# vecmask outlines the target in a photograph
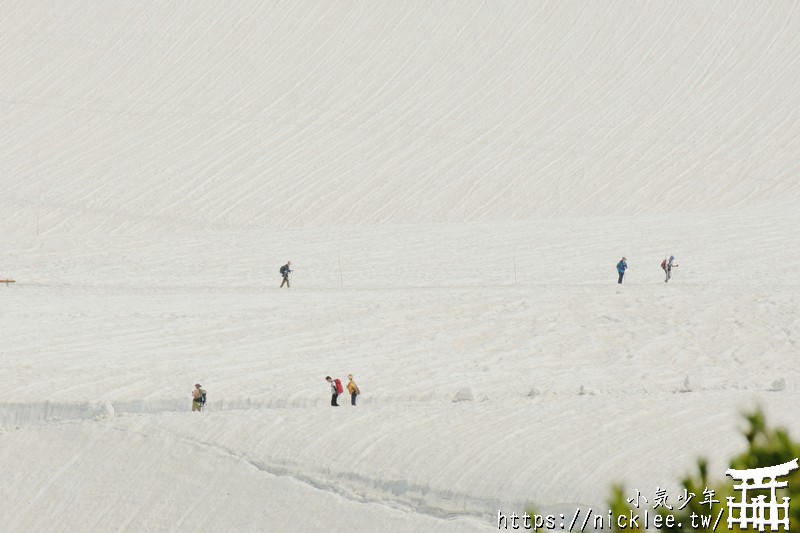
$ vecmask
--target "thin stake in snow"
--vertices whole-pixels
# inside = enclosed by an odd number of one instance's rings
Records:
[[[517,285],[517,281],[516,262],[516,257],[514,253],[513,258],[514,276],[514,285]]]
[[[341,263],[340,252],[337,251],[337,255],[340,273],[340,283],[342,290],[343,288],[343,279]]]

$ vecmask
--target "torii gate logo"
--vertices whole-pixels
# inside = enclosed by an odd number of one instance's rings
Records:
[[[734,485],[734,489],[742,492],[742,500],[736,503],[734,497],[728,497],[728,529],[732,528],[734,524],[738,524],[740,530],[749,529],[752,524],[754,530],[765,531],[765,527],[769,525],[770,531],[778,531],[781,525],[784,531],[789,531],[789,497],[782,497],[782,504],[777,501],[776,491],[789,485],[787,481],[777,481],[778,478],[785,477],[792,471],[798,469],[798,460],[796,457],[793,461],[770,467],[740,470],[730,469],[726,470],[725,474],[742,483]],[[748,491],[769,491],[769,500],[762,494],[748,499]]]

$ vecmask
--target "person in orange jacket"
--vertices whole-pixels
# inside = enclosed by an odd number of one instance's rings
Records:
[[[351,405],[354,406],[356,405],[356,399],[359,394],[360,396],[360,390],[355,382],[352,374],[349,374],[348,377],[349,383],[348,381],[347,389],[351,396]]]

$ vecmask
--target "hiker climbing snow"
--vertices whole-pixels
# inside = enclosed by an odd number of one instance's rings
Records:
[[[333,379],[329,376],[326,376],[326,380],[331,386],[331,394],[332,392],[331,401],[331,406],[339,406],[338,401],[338,396],[344,392],[344,389],[341,382],[340,378]]]
[[[665,273],[665,283],[670,280],[672,276],[671,272],[673,267],[678,267],[678,265],[674,263],[676,256],[672,255],[667,259],[665,258],[662,262],[661,266]]]
[[[206,391],[202,388],[200,383],[195,383],[195,388],[192,392],[192,411],[196,411],[201,412],[206,402]]]
[[[626,260],[627,259],[623,256],[621,260],[617,263],[617,270],[619,275],[618,279],[618,283],[622,285],[624,275],[626,270],[628,267]]]
[[[351,396],[351,405],[354,406],[356,405],[356,400],[358,395],[360,395],[360,390],[355,381],[352,374],[348,374],[348,380],[347,389]]]
[[[283,278],[283,280],[279,288],[282,288],[285,283],[288,289],[290,287],[290,274],[292,273],[291,266],[291,261],[288,261],[287,264],[280,267],[279,271]]]

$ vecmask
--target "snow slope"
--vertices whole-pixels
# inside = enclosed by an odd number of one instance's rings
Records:
[[[266,1],[235,8],[221,2],[187,1],[147,3],[84,1],[65,7],[37,0],[5,4],[0,26],[4,41],[0,62],[0,116],[6,146],[0,159],[4,180],[2,232],[32,234],[39,216],[39,233],[100,233],[227,230],[353,224],[521,220],[542,216],[698,212],[798,200],[798,63],[800,11],[792,2],[716,4],[677,2],[523,2]]]
[[[116,2],[5,2],[0,10],[0,210],[0,276],[17,282],[0,288],[0,473],[0,523],[3,531],[497,531],[497,512],[564,512],[567,522],[577,508],[603,509],[614,481],[648,495],[665,486],[676,500],[679,481],[701,454],[721,479],[729,458],[743,449],[741,412],[760,404],[770,419],[800,435],[797,356],[800,325],[800,133],[798,79],[800,12],[792,2],[439,2],[366,1],[223,3],[204,1]],[[350,372],[364,392],[357,407],[331,408],[326,375],[344,378]],[[189,391],[198,380],[209,392],[207,413],[189,413]],[[679,257],[673,281],[665,285],[659,263],[667,253]],[[293,260],[292,289],[279,290],[278,266]],[[622,286],[616,284],[615,263],[625,254],[631,267]]]

